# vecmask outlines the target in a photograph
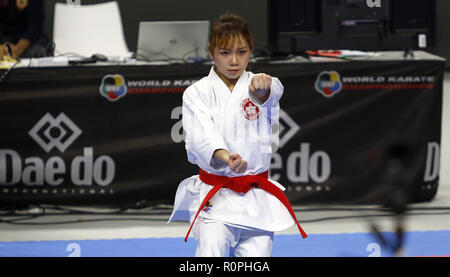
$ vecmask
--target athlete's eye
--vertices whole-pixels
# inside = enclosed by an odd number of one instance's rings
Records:
[[[218,52],[220,53],[220,54],[225,56],[229,54],[229,51],[222,50]]]
[[[241,49],[239,53],[242,55],[246,54],[247,52],[247,50],[243,49],[242,51]]]

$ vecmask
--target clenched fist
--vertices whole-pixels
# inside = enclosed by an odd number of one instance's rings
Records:
[[[239,154],[235,153],[230,153],[226,150],[222,149],[219,149],[214,152],[213,157],[217,160],[228,166],[232,171],[238,174],[240,173],[244,173],[246,171],[247,167],[248,166],[247,161],[243,160],[241,156]]]
[[[270,88],[270,87],[272,83],[272,78],[271,76],[264,73],[259,73],[261,74],[255,74],[252,79],[249,88],[250,90],[256,98],[262,102],[265,102],[269,96]]]
[[[230,153],[229,156],[229,161],[228,165],[231,170],[236,173],[243,173],[246,171],[247,167],[247,161],[243,160],[239,154],[235,153]]]

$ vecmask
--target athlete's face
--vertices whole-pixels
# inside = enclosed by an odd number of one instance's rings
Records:
[[[247,67],[251,55],[251,51],[248,44],[244,38],[240,35],[239,39],[235,39],[233,45],[230,47],[217,47],[214,49],[214,53],[210,53],[211,58],[214,60],[218,72],[222,79],[225,77],[228,81],[232,82],[236,81]]]

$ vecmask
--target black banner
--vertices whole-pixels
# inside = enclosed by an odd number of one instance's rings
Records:
[[[166,66],[106,66],[14,69],[0,85],[0,203],[12,204],[121,205],[173,204],[176,188],[181,180],[197,173],[198,169],[187,161],[181,119],[181,96],[186,87],[208,74],[210,65],[178,65]],[[432,200],[438,186],[441,125],[442,88],[444,61],[383,61],[277,64],[252,64],[250,70],[277,76],[286,88],[280,106],[279,144],[272,160],[271,177],[286,187],[286,194],[293,204],[316,203],[376,203],[387,200],[387,196],[407,191],[410,201]]]

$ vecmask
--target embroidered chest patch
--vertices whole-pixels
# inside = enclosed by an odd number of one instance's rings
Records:
[[[243,114],[245,118],[251,121],[256,120],[259,118],[261,112],[257,105],[256,105],[248,98],[242,102],[241,107],[242,114]]]

